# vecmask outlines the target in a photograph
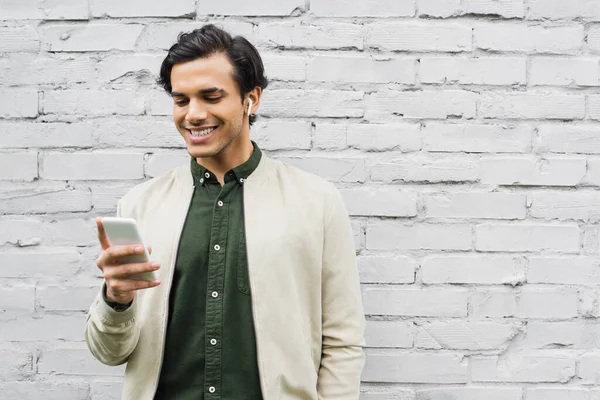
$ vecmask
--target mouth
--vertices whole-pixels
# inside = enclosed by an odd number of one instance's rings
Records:
[[[210,128],[196,129],[198,128],[192,129],[186,129],[190,142],[194,144],[203,143],[207,142],[213,135],[218,128],[218,126],[208,127]]]

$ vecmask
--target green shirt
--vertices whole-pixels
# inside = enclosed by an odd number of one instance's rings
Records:
[[[180,240],[169,301],[169,314],[163,362],[155,399],[198,400],[202,399],[245,400],[262,399],[257,361],[256,346],[254,331],[244,229],[243,182],[256,169],[261,157],[261,151],[254,142],[254,150],[247,162],[227,172],[224,179],[224,186],[220,185],[213,173],[200,165],[192,157],[191,166],[195,189]]]

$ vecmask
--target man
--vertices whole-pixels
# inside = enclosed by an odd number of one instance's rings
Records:
[[[253,399],[357,399],[364,360],[363,345],[364,320],[351,229],[343,201],[334,186],[317,177],[264,156],[248,134],[267,82],[259,53],[245,38],[234,37],[211,24],[180,36],[162,64],[159,81],[174,100],[173,119],[191,157],[191,163],[135,187],[118,202],[117,215],[136,219],[146,242],[154,246],[151,263],[120,264],[118,258],[139,252],[134,246],[111,246],[98,219],[98,234],[102,250],[97,262],[106,282],[90,309],[85,334],[88,346],[96,358],[109,366],[127,363],[123,399]],[[157,271],[158,281],[134,280],[135,273]]]

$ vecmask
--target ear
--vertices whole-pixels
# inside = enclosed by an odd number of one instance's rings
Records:
[[[260,101],[262,94],[262,88],[261,88],[257,86],[247,94],[248,104],[248,112],[247,110],[248,115],[251,115],[255,113],[258,109],[260,105]]]

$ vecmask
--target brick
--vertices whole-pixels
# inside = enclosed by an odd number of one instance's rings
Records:
[[[569,20],[578,19],[583,19],[596,21],[600,21],[600,4],[594,0],[578,0],[570,2],[566,2],[558,0],[529,0],[529,8],[528,19],[565,19]]]
[[[415,273],[418,263],[414,260],[405,256],[383,256],[375,255],[373,256],[360,256],[358,259],[358,266],[360,279],[361,283],[380,283],[391,284],[414,283],[415,279]]]
[[[552,382],[560,382],[565,383],[575,376],[575,360],[565,356],[555,356],[539,354],[521,354],[510,356],[506,359],[495,356],[476,356],[471,359],[471,375],[473,382],[529,382],[533,383]]]
[[[0,179],[33,181],[38,175],[38,162],[37,160],[38,152],[19,152],[17,153],[0,153]],[[14,167],[18,165],[18,169]]]
[[[453,16],[457,16],[462,13],[461,0],[419,0],[419,11],[418,9],[419,16],[430,16],[434,17],[445,18]]]
[[[61,340],[68,341],[83,341],[83,327],[85,326],[86,314],[82,314],[69,316],[47,315],[36,318],[21,318],[18,320],[9,320],[3,321],[3,329],[0,333],[0,340],[6,342],[48,342]]]
[[[479,49],[495,51],[527,52],[528,53],[569,54],[579,52],[582,46],[584,37],[584,31],[583,26],[551,26],[529,25],[521,23],[510,23],[485,23],[476,26],[474,32],[476,45]]]
[[[531,60],[530,79],[530,85],[537,85],[574,86],[597,86],[600,84],[599,77],[599,64],[597,59],[586,59],[580,58],[576,59],[556,58],[535,58]]]
[[[388,151],[399,150],[405,152],[416,151],[420,150],[422,146],[421,131],[420,126],[416,124],[347,124],[346,142],[349,147],[355,148],[366,151]]]
[[[281,159],[286,163],[322,177],[327,180],[337,182],[346,182],[350,183],[365,182],[367,174],[365,160],[364,158],[352,158],[322,157],[312,156],[308,158],[296,158],[288,157]]]
[[[24,26],[18,27],[10,26],[8,27],[0,27],[0,53],[23,52],[32,52],[37,53],[40,48],[40,43],[37,31],[33,26]]]
[[[459,52],[472,50],[472,27],[460,24],[433,21],[379,22],[367,26],[365,45],[369,48],[385,51],[428,51]]]
[[[282,81],[305,81],[307,77],[307,68],[308,58],[306,57],[292,56],[288,54],[283,55],[279,54],[265,53],[261,55],[265,69],[265,73],[269,80]]]
[[[579,285],[583,286],[600,284],[600,259],[587,257],[530,257],[527,272],[527,283],[533,283],[571,285]]]
[[[143,171],[144,159],[144,153],[117,153],[95,152],[93,153],[47,153],[42,156],[40,167],[40,176],[45,179],[66,180],[99,180],[122,179],[138,179],[144,177]]]
[[[80,258],[78,251],[56,248],[39,248],[34,251],[30,250],[25,250],[17,251],[13,250],[0,252],[0,277],[7,278],[28,278],[36,276],[72,277],[79,268]]]
[[[519,331],[519,327],[514,324],[491,322],[468,322],[456,320],[443,322],[440,321],[419,323],[415,339],[415,347],[419,348],[437,350],[447,349],[470,350],[492,350],[505,349],[516,335]]]
[[[272,120],[264,121],[258,120],[255,125],[251,128],[250,133],[252,140],[257,142],[262,150],[291,150],[296,149],[309,150],[311,147],[311,136],[312,128],[310,122],[298,122],[276,121]]]
[[[146,148],[150,147],[171,148],[185,148],[185,142],[176,128],[172,120],[168,119],[159,119],[146,116],[141,119],[108,119],[97,121],[90,125],[91,135],[96,148],[100,147],[117,148]]]
[[[174,104],[172,97],[162,90],[153,90],[147,94],[149,106],[149,115],[166,116],[172,116]]]
[[[377,386],[373,387],[368,387],[361,391],[359,400],[415,400],[415,396],[413,390],[409,389],[397,388],[380,388]],[[364,387],[367,385],[363,385],[363,389]]]
[[[554,192],[533,192],[530,196],[530,213],[532,217],[548,219],[570,220],[595,221],[600,220],[600,195],[595,192],[584,193]]]
[[[353,233],[354,243],[355,248],[357,252],[357,254],[365,248],[365,234],[363,225],[361,221],[351,220],[351,228]]]
[[[122,83],[141,83],[154,85],[156,77],[159,75],[160,67],[164,59],[164,55],[146,54],[128,54],[124,55],[116,55],[110,56],[102,60],[95,66],[98,73],[99,80],[103,82]]]
[[[378,163],[371,166],[371,181],[396,182],[462,182],[477,181],[479,178],[479,166],[474,162],[467,159],[455,158],[451,159],[407,159],[393,160],[392,162]]]
[[[365,335],[367,347],[372,348],[412,348],[415,329],[414,324],[410,322],[398,321],[367,321],[366,326]]]
[[[554,289],[542,289],[527,287],[516,293],[509,289],[483,290],[477,290],[471,295],[470,304],[474,318],[500,318],[513,317],[533,319],[568,319],[578,316],[578,308],[579,300],[576,290],[562,288]]]
[[[391,286],[392,287],[376,288],[371,287],[363,289],[363,301],[366,315],[378,315],[426,317],[467,317],[467,290],[454,288],[398,288]]]
[[[341,193],[351,216],[383,216],[406,217],[412,217],[417,215],[417,194],[394,188],[362,188],[358,189],[342,189]]]
[[[358,24],[335,22],[328,22],[324,25],[310,24],[304,24],[297,22],[281,22],[273,23],[263,22],[258,25],[256,32],[257,45],[260,47],[284,49],[317,49],[321,50],[334,49],[352,49],[363,50],[363,26]]]
[[[61,148],[76,147],[83,148],[92,146],[91,124],[81,123],[66,124],[64,123],[47,123],[37,122],[33,123],[23,122],[0,122],[0,148]]]
[[[361,83],[395,83],[414,84],[416,76],[416,60],[413,58],[388,58],[378,59],[370,57],[358,56],[317,56],[309,60],[308,65],[307,80],[318,82]]]
[[[122,197],[134,186],[141,182],[137,181],[124,182],[122,181],[117,182],[113,181],[114,182],[99,182],[95,184],[93,182],[89,185],[91,190],[91,197],[94,210],[99,213],[107,213],[111,215],[115,213],[118,200]]]
[[[310,9],[311,13],[317,16],[328,17],[386,17],[390,16],[399,17],[410,17],[415,15],[415,2],[412,0],[377,0],[355,1],[349,3],[344,0],[312,0],[310,4]]]
[[[39,238],[41,233],[42,225],[41,221],[33,219],[24,219],[20,217],[12,218],[0,219],[0,246],[8,243],[14,245],[19,245],[37,240],[39,241]]]
[[[526,71],[527,67],[525,58],[510,58],[488,57],[475,58],[449,57],[424,57],[420,59],[420,75],[422,83],[434,83],[438,84],[447,83],[452,83],[482,85],[522,85],[526,83]]]
[[[425,213],[427,217],[450,218],[472,218],[495,219],[525,219],[527,214],[527,196],[523,194],[509,193],[504,193],[464,192],[462,193],[447,193],[427,194],[425,197]]]
[[[0,90],[0,118],[35,118],[38,114],[38,94],[37,90],[25,89],[5,89]]]
[[[21,285],[12,285],[8,287],[4,287],[0,286],[0,315],[6,313],[10,314],[14,313],[23,314],[30,314],[34,312],[35,306],[35,286]],[[1,366],[0,368],[0,376],[2,373]]]
[[[94,220],[75,219],[68,219],[64,220],[55,220],[45,221],[39,228],[38,234],[42,240],[42,244],[54,246],[89,246],[98,244],[95,228],[95,224]]]
[[[439,388],[418,390],[416,394],[416,400],[448,400],[452,399],[469,400],[479,400],[484,398],[488,400],[522,400],[522,388],[488,387],[478,387],[456,388],[447,387],[449,388]]]
[[[86,398],[89,391],[89,387],[87,383],[75,381],[63,382],[35,381],[30,382],[0,382],[0,398],[7,399],[38,399],[42,398],[45,400],[80,400]]]
[[[65,19],[72,20],[88,20],[88,2],[77,0],[9,0],[0,4],[0,20],[61,20]]]
[[[525,153],[530,151],[533,132],[533,127],[525,125],[514,125],[496,124],[492,125],[472,124],[455,124],[428,122],[423,129],[423,145],[426,150],[440,152],[462,152],[485,153],[489,152],[498,153]]]
[[[95,381],[90,382],[90,392],[91,400],[111,400],[119,398],[122,394],[123,384],[122,380],[118,381]]]
[[[600,324],[583,320],[575,322],[562,322],[554,321],[550,322],[534,321],[528,321],[527,333],[522,343],[525,348],[536,349],[551,349],[596,350],[600,342],[598,339],[600,334]]]
[[[36,292],[36,301],[42,309],[54,311],[87,311],[98,293],[100,288],[98,285],[94,286],[70,286],[66,287],[53,285],[54,286],[38,286]]]
[[[522,257],[479,255],[474,256],[460,255],[434,255],[423,258],[421,270],[423,284],[479,284],[483,285],[494,284],[515,284],[525,282],[525,274],[526,260]]]
[[[589,28],[587,39],[588,47],[593,51],[600,52],[600,26],[593,26]]]
[[[84,83],[96,80],[96,74],[94,70],[94,62],[89,58],[84,57],[80,58],[59,58],[43,57],[36,55],[19,53],[12,56],[5,57],[0,60],[0,84],[7,85],[40,85],[51,84],[55,85],[64,84]],[[15,65],[20,66],[15,69]]]
[[[115,0],[93,0],[91,10],[93,17],[112,17],[116,18],[121,17],[183,17],[195,14],[195,0],[174,0],[167,2],[149,2],[142,0],[130,0],[126,2]]]
[[[35,362],[32,352],[22,349],[13,349],[9,348],[7,349],[0,349],[0,359],[3,361],[0,364],[0,379],[5,382],[7,381],[24,380],[32,377],[35,373]]]
[[[168,154],[152,154],[149,158],[145,167],[145,175],[148,177],[156,177],[174,168],[184,165],[189,165],[190,157],[188,154],[176,153],[170,153]]]
[[[7,186],[0,185],[2,196],[0,199],[0,215],[5,214],[44,214],[66,212],[86,212],[91,210],[91,194],[86,190],[76,189],[64,184],[56,183],[37,183],[29,185]]]
[[[362,378],[364,382],[383,382],[387,383],[391,382],[408,383],[433,383],[437,384],[466,383],[468,378],[467,364],[463,362],[463,355],[449,354],[427,354],[423,353],[419,354],[405,353],[399,354],[391,353],[383,354],[369,354],[366,363]]]
[[[119,115],[140,115],[144,113],[144,99],[136,90],[94,90],[69,89],[65,90],[48,91],[44,92],[43,109],[45,114],[56,114],[96,116]]]
[[[282,90],[265,91],[261,100],[261,106],[259,114],[268,117],[287,118],[310,117],[362,117],[364,113],[363,102],[364,93],[356,91],[297,90],[282,89]]]
[[[439,119],[458,118],[470,119],[475,117],[477,96],[474,92],[454,90],[437,91],[433,90],[421,91],[400,91],[384,90],[369,94],[366,98],[366,104],[365,119],[372,120],[389,119],[390,117]]]
[[[371,224],[367,230],[367,249],[372,250],[417,250],[421,249],[434,250],[472,250],[472,241],[471,226],[464,224],[429,224],[401,225],[393,221],[378,221]]]
[[[596,390],[580,388],[566,388],[555,387],[551,388],[527,388],[527,399],[530,400],[596,400],[600,399],[600,391]]]
[[[136,42],[143,30],[144,26],[140,24],[116,24],[100,23],[77,26],[75,25],[51,25],[41,28],[42,44],[43,50],[50,52],[87,52],[117,50],[134,50]]]
[[[586,174],[586,160],[582,158],[566,158],[550,157],[538,160],[527,157],[516,157],[490,158],[484,157],[481,161],[481,180],[484,184],[511,185],[552,186],[574,186],[580,183]]]
[[[138,48],[143,49],[153,49],[168,50],[177,40],[177,36],[182,32],[189,32],[201,27],[197,22],[171,22],[167,23],[154,23],[146,25],[137,43]],[[233,36],[240,35],[245,37],[250,40],[253,33],[253,25],[247,22],[215,21],[215,25],[224,29]]]
[[[538,126],[534,142],[534,148],[541,152],[572,153],[595,154],[600,154],[600,141],[598,141],[598,131],[594,127],[584,126],[575,126],[563,124],[557,125],[544,124]]]
[[[301,0],[267,0],[253,3],[228,0],[217,2],[206,0],[199,0],[198,5],[199,13],[203,15],[248,16],[290,16],[296,11],[300,11],[304,10],[305,3]]]
[[[499,16],[507,18],[522,18],[525,14],[525,7],[524,0],[505,0],[501,1],[493,0],[465,0],[463,4],[463,14],[469,14]]]
[[[588,117],[591,119],[596,120],[600,120],[600,95],[589,95],[587,96],[588,108]]]
[[[313,147],[320,149],[326,149],[331,150],[335,149],[339,150],[347,148],[347,136],[348,124],[341,124],[317,123],[316,126],[312,141]]]
[[[572,120],[583,119],[585,116],[585,96],[578,94],[558,94],[546,91],[541,92],[512,93],[488,92],[481,95],[478,115],[484,118],[515,119],[545,119]]]
[[[592,384],[597,385],[600,381],[600,355],[596,353],[582,355],[579,364],[579,376],[582,380],[582,383],[588,384]],[[581,398],[585,400],[584,396]],[[600,395],[598,392],[597,395]]]
[[[479,225],[475,228],[476,245],[476,249],[480,251],[487,251],[492,252],[496,251],[509,252],[537,252],[541,251],[558,252],[570,252],[574,253],[580,251],[580,230],[576,224],[533,224],[529,223],[525,224],[500,224],[490,223]]]
[[[124,370],[124,366],[114,367],[104,365],[97,361],[87,348],[66,348],[62,346],[60,347],[42,351],[41,355],[38,362],[38,374],[61,375],[70,376],[74,375],[85,376],[123,376]]]

